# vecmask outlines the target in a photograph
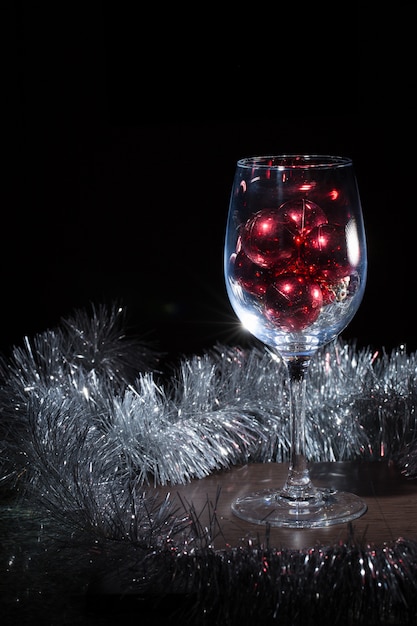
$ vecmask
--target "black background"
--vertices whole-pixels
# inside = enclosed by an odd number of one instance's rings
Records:
[[[3,96],[9,106],[4,125],[13,129],[11,142],[3,142],[3,178],[4,206],[0,245],[2,290],[0,348],[4,353],[27,337],[54,327],[76,310],[117,301],[127,306],[129,328],[170,354],[190,354],[210,348],[215,342],[234,343],[245,340],[226,297],[222,267],[223,241],[230,191],[237,158],[258,153],[308,152],[342,154],[353,158],[361,194],[368,241],[369,267],[367,289],[361,308],[342,336],[379,350],[390,350],[405,342],[409,351],[417,349],[415,326],[415,200],[412,141],[415,129],[405,37],[393,49],[381,23],[363,19],[355,3],[334,14],[319,6],[288,9],[235,7],[226,18],[221,7],[185,9],[157,6],[153,11],[95,2],[77,6],[17,4],[3,23],[14,39],[4,59],[4,80],[11,81]]]

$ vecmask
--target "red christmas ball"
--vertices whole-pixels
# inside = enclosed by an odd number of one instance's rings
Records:
[[[254,215],[243,227],[240,234],[241,244],[245,253],[253,263],[263,267],[270,267],[278,265],[285,266],[296,253],[296,245],[294,239],[294,234],[289,227],[288,221],[285,215],[277,209],[264,209]]]
[[[322,224],[311,231],[308,235],[303,245],[303,258],[305,262],[311,269],[315,273],[330,281],[334,281],[349,275],[352,269],[348,260],[346,235],[344,226],[332,224]]]
[[[275,325],[281,329],[290,332],[299,331],[311,325],[319,316],[323,302],[323,298],[321,289],[317,282],[308,275],[300,274],[283,274],[277,277],[266,293],[265,308],[265,313],[268,319]]]
[[[279,210],[283,220],[287,223],[296,237],[298,244],[313,228],[328,222],[326,215],[320,206],[310,200],[302,198],[295,200],[291,200],[286,202],[280,206]]]
[[[249,293],[259,297],[264,296],[270,283],[270,278],[266,270],[252,262],[246,254],[241,250],[235,255],[233,255],[233,275],[236,281]]]

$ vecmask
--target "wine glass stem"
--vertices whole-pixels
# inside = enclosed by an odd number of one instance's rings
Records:
[[[318,492],[311,482],[306,458],[305,417],[306,385],[306,375],[310,361],[310,357],[302,357],[288,358],[286,362],[288,371],[290,406],[291,442],[291,447],[289,469],[286,482],[280,494],[282,496],[297,501],[306,501],[312,498],[317,498]]]

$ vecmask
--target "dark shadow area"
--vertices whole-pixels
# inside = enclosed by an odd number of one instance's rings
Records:
[[[75,309],[118,300],[127,306],[131,331],[155,342],[170,355],[206,350],[216,342],[246,341],[227,299],[223,279],[223,240],[230,192],[236,159],[257,153],[310,152],[348,155],[354,159],[368,236],[369,269],[367,289],[362,306],[344,334],[361,345],[390,350],[401,343],[416,350],[414,299],[414,222],[410,220],[410,161],[392,159],[393,141],[415,125],[408,110],[388,111],[378,91],[375,55],[364,57],[363,27],[355,13],[344,16],[344,25],[331,29],[321,21],[316,7],[289,29],[279,28],[263,16],[245,16],[246,31],[224,24],[213,32],[216,16],[207,16],[204,30],[197,24],[186,39],[175,29],[158,30],[148,13],[110,9],[101,2],[78,9],[24,7],[10,16],[17,71],[10,72],[13,88],[7,92],[18,121],[7,156],[4,185],[9,192],[0,245],[2,295],[0,349],[5,351],[26,337],[55,326]],[[247,46],[250,33],[266,42],[263,47]],[[306,51],[300,61],[300,40]],[[148,29],[155,36],[150,40],[144,35]],[[272,45],[274,32],[281,45]],[[329,62],[337,51],[337,63]]]

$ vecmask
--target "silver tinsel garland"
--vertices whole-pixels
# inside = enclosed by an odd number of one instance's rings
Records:
[[[73,598],[94,604],[94,598],[115,598],[115,588],[139,613],[150,607],[155,597],[170,596],[172,613],[197,624],[237,624],[252,614],[259,623],[315,624],[317,619],[344,617],[343,623],[377,624],[396,614],[402,624],[417,617],[417,544],[403,539],[379,548],[362,545],[352,534],[343,545],[312,548],[304,551],[280,550],[270,545],[266,535],[257,547],[219,552],[212,548],[217,522],[213,508],[211,529],[199,525],[199,512],[169,497],[158,503],[150,487],[185,483],[238,463],[288,461],[290,439],[285,365],[267,349],[257,345],[247,349],[217,345],[205,355],[182,359],[168,377],[159,370],[162,356],[150,346],[125,334],[125,310],[117,305],[77,312],[55,329],[25,340],[0,362],[0,477],[3,495],[0,522],[5,536],[1,551],[3,613],[24,623],[25,606],[28,620],[35,606],[60,614],[60,623],[78,623],[81,610]],[[313,461],[394,460],[408,479],[417,477],[416,422],[415,418],[417,357],[401,346],[390,354],[376,354],[339,340],[319,352],[309,368],[307,418],[307,455]]]

